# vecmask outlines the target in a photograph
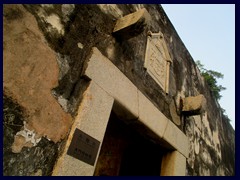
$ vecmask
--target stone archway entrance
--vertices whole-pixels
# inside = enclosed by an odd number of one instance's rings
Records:
[[[141,133],[153,139],[158,143],[170,150],[162,157],[162,160],[156,160],[156,168],[160,169],[153,172],[146,170],[149,165],[147,158],[145,159],[144,151],[149,152],[148,149],[156,149],[161,152],[152,142],[146,141],[140,136],[134,140],[128,138],[121,146],[125,148],[124,144],[129,145],[127,154],[118,155],[121,159],[116,158],[114,161],[123,160],[120,167],[114,167],[116,175],[126,174],[130,175],[128,171],[123,169],[129,164],[132,173],[135,172],[134,168],[140,171],[141,167],[146,167],[144,173],[152,173],[157,175],[170,176],[181,176],[185,175],[186,163],[186,159],[188,156],[188,140],[185,134],[174,125],[162,112],[158,110],[144,94],[115,66],[105,57],[101,53],[97,48],[93,48],[85,74],[91,81],[84,94],[67,141],[62,154],[55,165],[52,175],[69,176],[88,176],[97,175],[97,170],[95,171],[97,163],[100,159],[99,155],[102,148],[104,149],[104,137],[109,137],[106,131],[111,111],[117,113],[119,118],[129,124],[134,125],[134,128],[145,132]],[[75,134],[79,130],[96,141],[100,144],[93,149],[87,150],[82,148],[79,143],[76,143],[76,151],[91,159],[91,163],[82,160],[67,153],[71,145],[74,144],[73,138]],[[143,145],[155,148],[148,148],[144,150]],[[149,151],[157,157],[158,157],[154,151]],[[136,163],[140,155],[140,163]],[[119,154],[123,151],[115,150]],[[145,162],[146,166],[139,166]],[[87,145],[89,140],[90,139],[86,138]],[[105,172],[98,174],[103,176]],[[141,150],[139,154],[135,152]],[[124,159],[128,159],[125,164]],[[114,149],[115,146],[110,147]],[[136,136],[137,132],[133,137]]]

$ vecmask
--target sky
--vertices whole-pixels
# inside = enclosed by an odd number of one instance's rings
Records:
[[[219,101],[222,108],[226,110],[226,115],[230,118],[230,122],[235,130],[235,5],[233,4],[161,4],[166,13],[189,52],[195,61],[199,59],[206,69],[220,72],[224,75],[224,79],[218,79],[218,85],[222,85],[228,89],[221,91],[222,98]]]

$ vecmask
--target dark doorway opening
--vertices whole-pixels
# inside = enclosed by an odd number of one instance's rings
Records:
[[[114,112],[111,112],[110,118],[108,124],[103,142],[96,166],[94,175],[97,176],[159,176],[161,172],[161,163],[163,155],[166,151],[159,145],[153,142],[134,129],[134,126],[127,125],[121,120],[117,116]]]

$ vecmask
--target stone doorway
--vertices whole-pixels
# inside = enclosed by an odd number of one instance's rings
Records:
[[[126,124],[118,118],[116,114],[112,111],[110,116],[105,135],[100,152],[96,166],[94,174],[96,176],[159,176],[161,172],[161,166],[162,158],[166,151],[163,148],[144,137],[131,126]]]
[[[149,135],[148,140],[153,139],[159,144],[167,148],[168,152],[158,162],[162,163],[161,168],[159,167],[159,172],[150,174],[157,174],[163,176],[184,176],[186,171],[186,159],[188,156],[188,139],[184,133],[170,120],[160,111],[154,106],[148,98],[137,89],[127,77],[105,57],[101,53],[97,48],[92,48],[92,55],[89,60],[85,74],[91,81],[83,96],[79,109],[62,154],[58,160],[54,168],[53,175],[68,176],[77,176],[106,175],[120,175],[127,171],[122,170],[122,164],[127,156],[123,154],[124,150],[129,142],[136,142],[128,138],[133,136],[127,135],[128,131],[123,129],[118,133],[114,132],[116,136],[122,136],[122,138],[113,138],[113,135],[107,135],[110,130],[106,130],[111,112],[112,111],[118,114],[122,121],[128,123],[125,127],[130,128],[129,123],[134,124],[134,128],[144,132],[139,134]],[[68,149],[72,141],[73,135],[77,128],[80,130],[99,141],[102,148],[98,150],[98,154],[94,165],[89,164],[82,161],[67,154]],[[144,150],[143,152],[132,160],[139,169],[139,165],[146,169],[155,163],[148,164],[144,159]],[[144,145],[143,138],[141,138],[139,151],[154,144],[154,143],[149,146]],[[109,141],[116,145],[104,148],[108,143],[103,142]],[[150,155],[157,154],[153,157],[158,157],[158,153],[154,153],[154,151],[150,151]],[[136,159],[141,161],[137,164]],[[103,172],[101,167],[106,168]],[[106,173],[108,172],[115,172],[112,174]],[[130,157],[133,157],[130,150]],[[104,140],[104,136],[109,140]],[[131,151],[136,153],[136,149]],[[158,152],[161,153],[161,147]],[[119,125],[117,129],[121,129]],[[111,152],[115,152],[116,156]],[[111,165],[111,162],[116,162]],[[110,168],[114,171],[109,171]],[[111,150],[110,153],[106,151]],[[130,132],[134,132],[132,129]],[[104,154],[104,149],[106,150]],[[100,150],[101,152],[99,157]]]

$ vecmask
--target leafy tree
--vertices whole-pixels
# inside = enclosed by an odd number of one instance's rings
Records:
[[[199,68],[201,72],[201,74],[204,78],[208,85],[209,85],[211,92],[216,99],[219,100],[222,96],[220,94],[221,91],[227,89],[221,85],[217,85],[217,79],[222,78],[225,76],[221,73],[216,71],[210,70],[205,69],[203,64],[198,60],[197,59],[196,63]]]
[[[199,68],[202,75],[209,86],[212,94],[218,101],[222,96],[220,94],[221,91],[227,89],[221,85],[217,85],[217,79],[222,78],[225,76],[221,73],[216,71],[210,70],[205,69],[203,64],[198,60],[197,59],[196,63]],[[221,108],[222,113],[229,122],[231,121],[229,117],[227,116],[226,111],[225,109]]]

